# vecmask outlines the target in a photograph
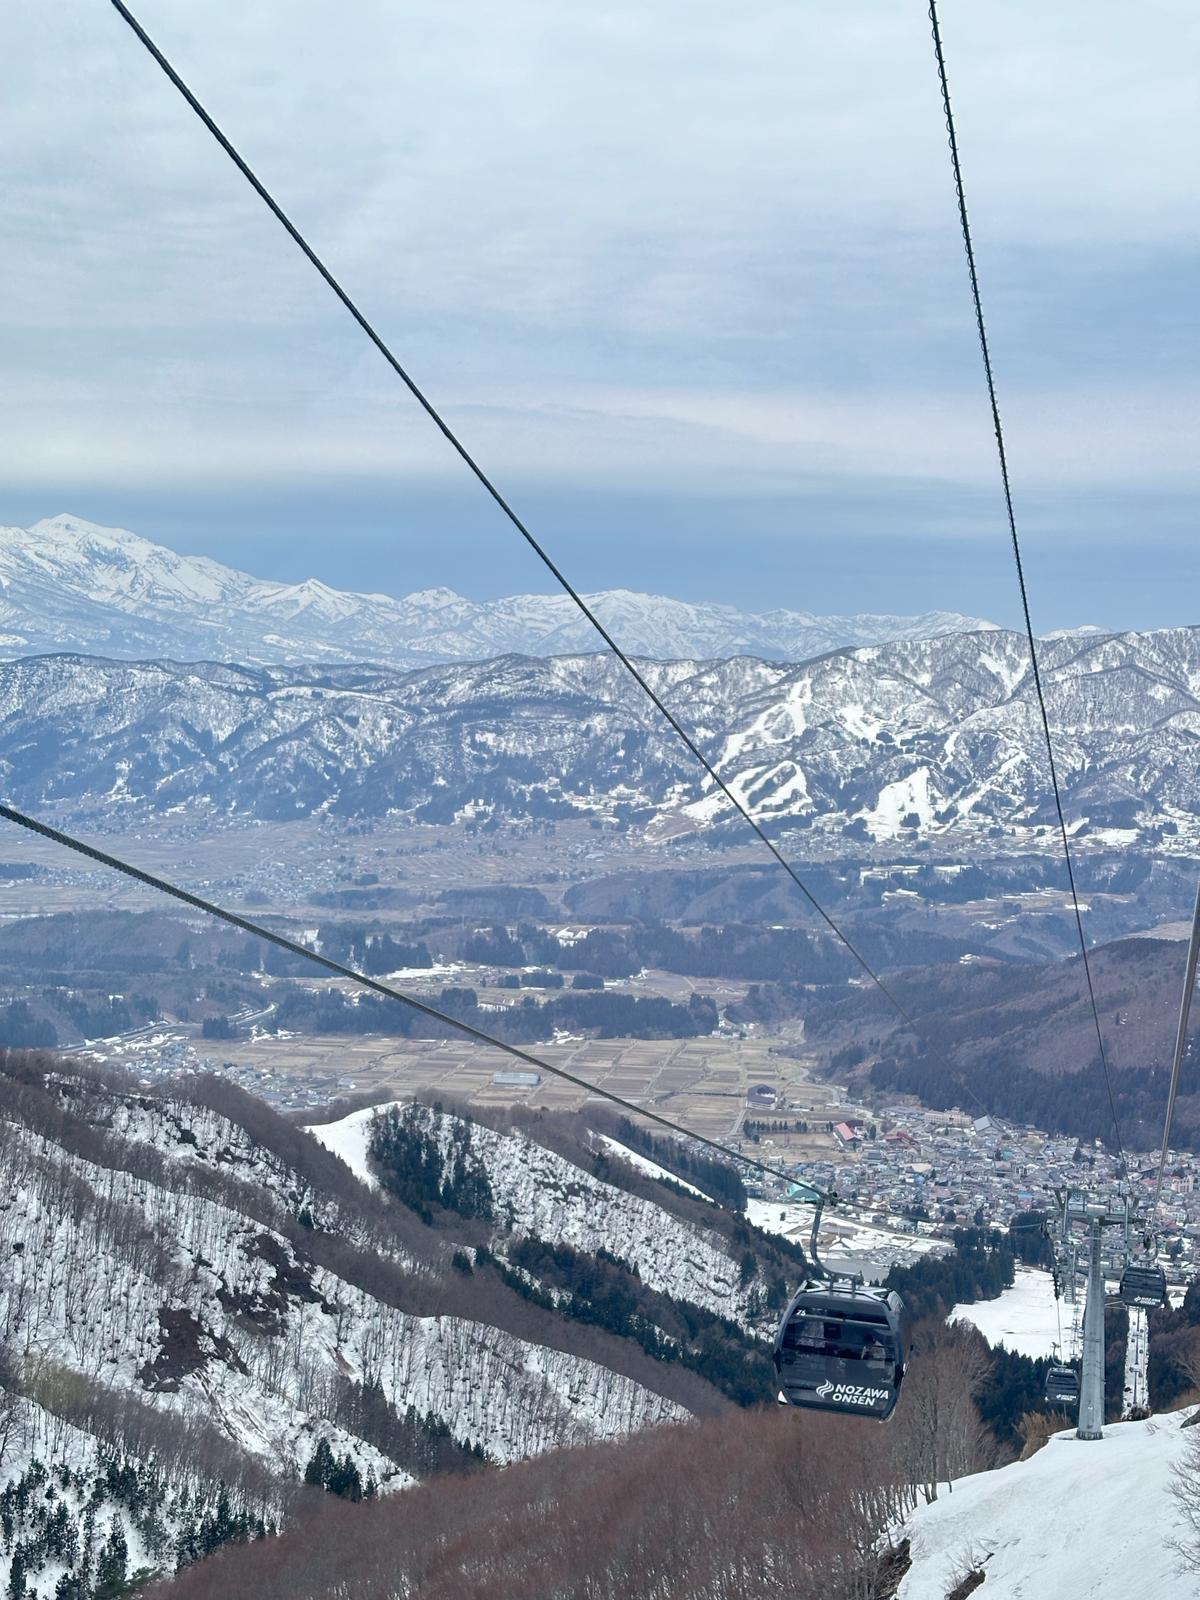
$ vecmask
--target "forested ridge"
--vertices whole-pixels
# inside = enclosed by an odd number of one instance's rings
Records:
[[[526,1044],[547,1038],[557,1030],[592,1033],[601,1038],[633,1037],[649,1039],[703,1036],[714,1031],[719,1020],[715,1004],[705,996],[693,995],[683,1006],[659,997],[637,997],[624,992],[573,990],[541,1003],[530,995],[511,1007],[482,1009],[475,989],[448,985],[433,999],[440,1011],[509,1042]],[[351,998],[338,991],[293,987],[280,994],[276,1014],[279,1027],[305,1033],[352,1034],[382,1033],[423,1038],[456,1035],[454,1030],[422,1015],[403,1003],[368,994]]]
[[[1098,1054],[1082,965],[1077,957],[1045,966],[1029,967],[983,963],[905,971],[890,980],[899,999],[922,1018],[919,1036],[896,1022],[878,996],[862,991],[822,992],[805,1012],[809,1037],[822,1041],[832,1055],[847,1039],[869,1044],[853,1077],[883,1095],[908,1092],[935,1110],[970,1104],[1012,1121],[1087,1139],[1112,1137],[1112,1114],[1103,1067]],[[1174,940],[1130,939],[1093,950],[1091,961],[1117,1112],[1127,1145],[1153,1149],[1160,1140],[1185,947]],[[1176,1144],[1193,1149],[1200,1138],[1200,1054],[1193,1043],[1200,1019],[1193,1010],[1191,1046],[1185,1056],[1174,1123]]]
[[[268,1551],[249,1547],[180,1575],[163,1600],[319,1599],[335,1584],[347,1600],[384,1600],[418,1592],[424,1600],[561,1600],[654,1593],[709,1600],[861,1600],[889,1594],[908,1564],[907,1546],[886,1536],[917,1507],[947,1493],[946,1480],[994,1465],[1045,1435],[1042,1420],[1022,1416],[1012,1444],[999,1442],[976,1395],[997,1362],[1016,1403],[1022,1390],[1040,1389],[1040,1368],[988,1348],[975,1330],[930,1318],[914,1329],[923,1357],[910,1370],[896,1415],[885,1429],[850,1420],[762,1406],[695,1424],[650,1430],[620,1444],[576,1450],[453,1486],[443,1481],[369,1507],[323,1503]]]
[[[770,1378],[763,1336],[795,1270],[789,1254],[733,1216],[615,1158],[575,1116],[491,1116],[488,1125],[430,1105],[379,1118],[375,1158],[384,1189],[373,1192],[309,1135],[226,1081],[212,1076],[153,1090],[50,1054],[0,1052],[0,1252],[0,1466],[13,1492],[0,1501],[0,1585],[13,1573],[22,1600],[112,1600],[131,1585],[308,1514],[305,1492],[360,1505],[411,1480],[456,1476],[565,1443],[620,1434],[656,1421],[756,1404]],[[584,1229],[569,1246],[558,1235],[578,1215]],[[704,1175],[687,1154],[676,1164]],[[234,1417],[238,1444],[222,1436]]]

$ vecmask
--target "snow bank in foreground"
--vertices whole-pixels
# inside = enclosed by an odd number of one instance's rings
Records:
[[[1061,1317],[1063,1343],[1070,1346],[1075,1308],[1064,1301],[1056,1309],[1051,1274],[1043,1270],[1017,1268],[1013,1285],[994,1300],[955,1306],[947,1320],[971,1322],[993,1346],[1003,1343],[1011,1352],[1035,1358],[1050,1355],[1059,1337],[1059,1312]]]
[[[897,1600],[945,1600],[968,1557],[986,1573],[980,1596],[996,1600],[1196,1600],[1197,1577],[1182,1570],[1180,1559],[1166,1545],[1177,1533],[1177,1510],[1170,1492],[1175,1464],[1200,1430],[1181,1431],[1187,1413],[1173,1413],[1142,1422],[1108,1426],[1103,1441],[1083,1443],[1068,1433],[1058,1435],[1031,1460],[957,1481],[951,1493],[917,1512],[912,1524],[914,1564],[898,1589]]]

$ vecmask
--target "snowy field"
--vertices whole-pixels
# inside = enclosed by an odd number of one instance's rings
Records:
[[[1050,1272],[1017,1267],[1013,1286],[994,1300],[955,1306],[947,1319],[971,1322],[993,1346],[1002,1343],[1012,1352],[1035,1358],[1050,1355],[1057,1340],[1059,1323]],[[1064,1301],[1060,1303],[1064,1343],[1069,1343],[1075,1309]]]
[[[715,1203],[709,1195],[643,1155],[630,1149],[608,1135],[598,1135],[601,1144],[614,1154],[638,1170],[657,1179],[663,1179],[684,1189],[711,1204]]]
[[[830,1269],[846,1273],[860,1273],[868,1281],[881,1281],[893,1264],[910,1265],[920,1257],[950,1249],[944,1242],[916,1234],[893,1232],[845,1212],[827,1213],[823,1217],[819,1241],[822,1260]],[[755,1226],[769,1233],[774,1233],[807,1246],[812,1224],[812,1205],[775,1200],[769,1201],[752,1198],[747,1201],[747,1218]]]
[[[370,1122],[376,1114],[402,1102],[386,1102],[356,1111],[335,1122],[310,1126],[305,1129],[322,1145],[343,1160],[360,1180],[370,1188],[379,1188],[378,1180],[370,1169],[367,1160],[367,1152]]]
[[[746,1217],[751,1224],[767,1233],[775,1234],[802,1243],[806,1243],[811,1229],[812,1217],[812,1206],[774,1200],[768,1201],[748,1196],[746,1207]]]
[[[1028,1461],[960,1480],[935,1503],[918,1511],[911,1524],[914,1564],[898,1589],[897,1600],[945,1600],[966,1565],[981,1566],[986,1579],[978,1594],[988,1600],[1196,1600],[1198,1576],[1185,1572],[1167,1541],[1180,1533],[1171,1489],[1175,1466],[1200,1429],[1181,1430],[1188,1412],[1106,1427],[1103,1441],[1081,1442],[1064,1432]]]

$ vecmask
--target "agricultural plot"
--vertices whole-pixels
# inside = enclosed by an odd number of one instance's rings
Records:
[[[547,1075],[534,1087],[494,1082],[494,1076],[520,1065],[498,1050],[458,1040],[420,1041],[379,1036],[346,1039],[323,1037],[268,1037],[222,1042],[222,1054],[240,1073],[274,1089],[277,1099],[287,1087],[328,1096],[385,1092],[396,1097],[430,1092],[482,1105],[518,1103],[553,1109],[579,1109],[593,1098],[588,1091]],[[803,1099],[804,1115],[833,1115],[838,1109],[838,1089],[807,1081],[803,1063],[771,1054],[770,1042],[762,1039],[617,1040],[561,1041],[538,1046],[533,1053],[603,1089],[672,1117],[701,1134],[720,1140],[738,1139],[746,1112],[746,1095],[752,1085],[771,1084],[782,1102]],[[789,1147],[830,1151],[833,1142],[825,1135],[788,1138]],[[746,1145],[747,1152],[763,1153],[759,1146]]]

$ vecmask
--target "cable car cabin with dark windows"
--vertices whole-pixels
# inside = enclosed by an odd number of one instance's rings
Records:
[[[835,1280],[805,1284],[795,1295],[783,1315],[774,1345],[774,1363],[780,1386],[779,1401],[789,1405],[887,1419],[896,1407],[907,1358],[907,1316],[897,1293]]]
[[[1045,1401],[1049,1404],[1070,1406],[1078,1403],[1080,1396],[1079,1376],[1074,1367],[1056,1364],[1050,1367],[1047,1373],[1044,1390]]]
[[[1155,1264],[1142,1263],[1127,1265],[1120,1276],[1119,1299],[1127,1306],[1146,1308],[1156,1308],[1167,1302],[1167,1285],[1163,1269]]]

